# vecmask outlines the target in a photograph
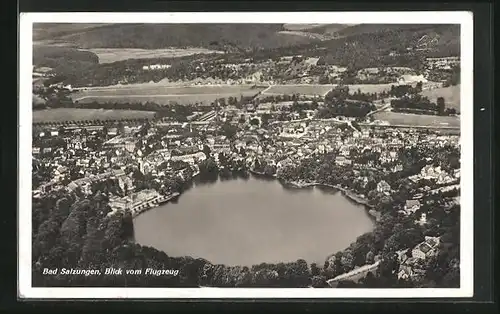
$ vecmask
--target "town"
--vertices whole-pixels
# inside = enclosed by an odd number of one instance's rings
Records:
[[[368,125],[354,127],[351,120],[306,118],[295,121],[266,121],[266,126],[253,110],[226,107],[201,116],[201,120],[212,117],[207,123],[147,121],[140,125],[122,122],[116,127],[90,125],[78,127],[35,128],[33,143],[33,197],[41,198],[54,191],[74,192],[84,198],[101,190],[108,196],[111,209],[108,215],[130,212],[133,216],[178,196],[183,191],[185,183],[197,176],[217,172],[222,176],[250,172],[277,178],[286,184],[300,186],[314,183],[334,186],[356,201],[368,205],[370,214],[378,221],[383,221],[388,205],[397,217],[414,220],[415,225],[439,228],[434,207],[438,206],[448,214],[459,206],[460,165],[459,160],[459,136],[448,130],[435,130]],[[427,250],[423,258],[435,251]],[[231,114],[238,119],[228,119]]]
[[[149,269],[180,269],[178,276],[153,276],[147,279],[131,276],[111,284],[135,286],[304,287],[453,287],[459,286],[460,208],[460,146],[459,107],[431,94],[434,90],[457,86],[460,59],[454,56],[424,58],[420,68],[387,66],[355,68],[331,65],[312,53],[269,57],[263,52],[258,56],[219,54],[182,64],[142,60],[114,64],[117,74],[110,78],[97,72],[64,78],[43,66],[34,69],[34,96],[47,100],[33,105],[34,113],[55,110],[135,110],[155,113],[141,118],[80,118],[34,121],[32,139],[33,237],[33,278],[43,285],[72,285],[65,277],[40,277],[39,269],[56,267],[62,258],[68,266],[104,265],[110,268],[122,267],[123,261]],[[277,180],[287,189],[332,188],[363,207],[374,222],[374,231],[362,235],[346,249],[326,256],[324,266],[302,260],[290,263],[255,265],[251,267],[215,265],[201,258],[171,257],[153,248],[143,247],[133,242],[133,219],[162,204],[176,201],[197,180],[207,181],[251,176]],[[157,103],[115,99],[82,101],[87,96],[76,99],[75,94],[87,93],[97,86],[148,82],[153,76],[155,81],[166,79],[191,86],[249,86],[250,94],[219,95],[206,101]],[[423,37],[404,51],[387,51],[388,58],[399,58],[425,49],[427,39]],[[73,279],[79,284],[105,286],[108,282],[90,277]],[[368,91],[363,88],[371,84],[388,86]]]

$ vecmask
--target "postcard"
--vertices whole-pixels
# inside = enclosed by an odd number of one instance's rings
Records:
[[[20,22],[19,165],[19,297],[43,299],[184,298],[404,298],[472,297],[473,293],[473,17],[469,12],[405,12],[390,12],[58,13],[21,13]]]

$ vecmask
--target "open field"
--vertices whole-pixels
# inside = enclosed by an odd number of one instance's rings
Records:
[[[87,103],[95,101],[100,102],[155,102],[159,104],[168,104],[175,101],[181,104],[206,103],[210,103],[218,98],[238,97],[242,96],[247,97],[256,95],[261,91],[263,91],[259,98],[272,95],[297,94],[312,96],[323,96],[336,86],[332,84],[326,85],[314,84],[308,85],[304,84],[290,85],[274,85],[268,88],[262,86],[242,85],[206,85],[178,86],[165,83],[142,83],[144,84],[121,85],[113,86],[84,88],[72,94],[72,99],[81,103]],[[350,91],[355,92],[359,89],[363,92],[377,92],[390,89],[391,84],[364,84],[362,85],[350,85]]]
[[[249,85],[235,86],[230,85],[222,86],[165,86],[150,84],[146,84],[139,86],[129,85],[113,88],[92,88],[80,91],[72,95],[73,100],[82,103],[87,103],[95,101],[100,102],[154,102],[160,104],[168,104],[171,102],[176,102],[180,104],[209,103],[213,102],[216,98],[226,98],[233,97],[240,98],[241,96],[248,97],[258,94],[265,87],[253,87]]]
[[[392,85],[396,86],[400,84],[394,83],[391,84],[360,84],[348,85],[349,87],[349,93],[353,93],[359,90],[364,93],[379,93],[385,91],[390,91]]]
[[[314,85],[298,84],[296,85],[273,85],[262,94],[265,95],[286,95],[284,94],[290,95],[294,94],[309,95],[314,95],[323,96],[333,88],[337,85],[319,85],[321,84]]]
[[[386,121],[392,125],[424,126],[435,127],[460,127],[460,121],[459,117],[449,116],[421,115],[415,114],[398,113],[394,112],[382,111],[383,112],[378,112],[373,115],[376,120]]]
[[[99,59],[99,63],[109,63],[131,59],[141,59],[164,58],[182,57],[196,54],[200,54],[223,53],[223,52],[211,50],[203,48],[189,48],[183,49],[179,48],[159,49],[149,49],[127,48],[95,48],[91,49],[85,49],[97,55]]]
[[[133,110],[115,110],[93,109],[62,108],[57,108],[55,109],[39,110],[33,111],[33,123],[52,122],[77,121],[94,120],[109,120],[130,119],[153,118],[156,112]]]
[[[274,85],[264,92],[263,95],[282,95],[286,94],[291,95],[297,93],[303,95],[318,95],[323,96],[327,94],[330,90],[337,86],[336,84],[298,84],[296,85]],[[389,91],[392,85],[398,85],[394,83],[395,84],[364,84],[348,85],[350,93],[354,93],[359,89],[364,93],[372,93],[385,91]]]
[[[438,97],[444,97],[446,106],[447,107],[455,108],[460,113],[460,84],[455,86],[444,87],[428,90],[424,90],[421,95],[428,97],[432,102],[436,102]]]

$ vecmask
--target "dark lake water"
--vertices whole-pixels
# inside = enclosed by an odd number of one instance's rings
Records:
[[[295,189],[285,188],[276,180],[265,180],[251,177],[247,179],[218,180],[212,183],[198,183],[182,194],[176,203],[168,203],[143,213],[134,219],[135,241],[142,245],[151,246],[164,251],[170,256],[184,256],[201,257],[218,264],[250,266],[264,262],[272,263],[296,261],[301,258],[309,262],[323,263],[328,255],[344,249],[360,235],[372,230],[374,225],[363,207],[352,202],[339,192],[322,188]]]

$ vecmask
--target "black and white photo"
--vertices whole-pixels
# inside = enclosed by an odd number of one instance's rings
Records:
[[[20,62],[19,284],[21,297],[92,298],[226,298],[449,297],[472,297],[473,272],[472,85],[472,15],[465,12],[409,12],[229,13],[24,13],[20,20],[21,51]]]

